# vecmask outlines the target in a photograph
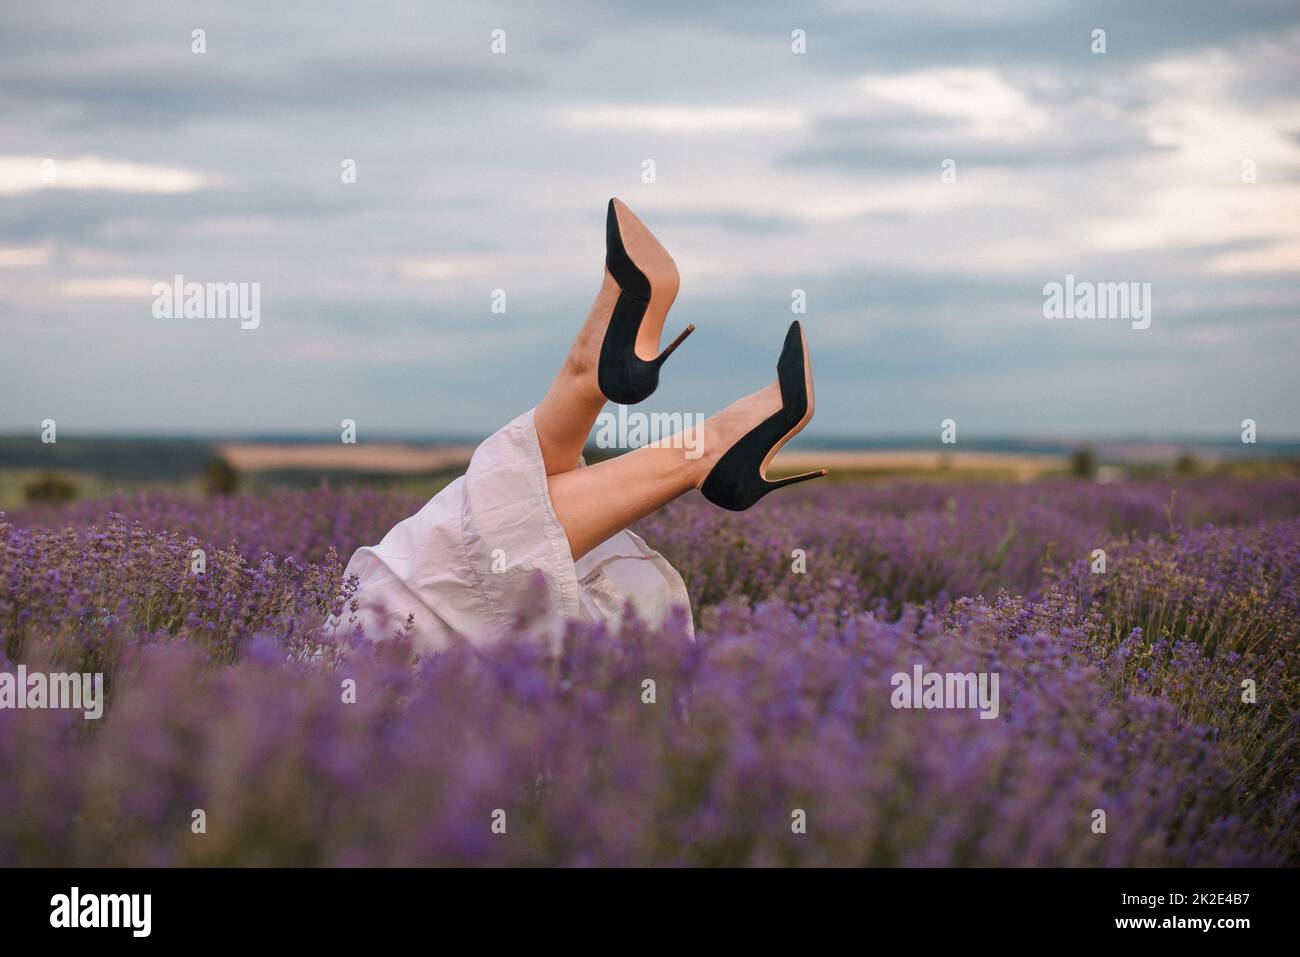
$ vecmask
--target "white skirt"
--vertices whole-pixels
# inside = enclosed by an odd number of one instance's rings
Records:
[[[523,617],[555,639],[562,634],[565,621],[607,622],[616,628],[630,603],[639,619],[658,626],[675,606],[685,609],[686,628],[691,629],[690,600],[680,574],[637,535],[624,529],[575,562],[549,497],[547,477],[534,424],[534,411],[529,409],[477,447],[465,473],[433,497],[418,513],[393,527],[378,545],[358,548],[344,574],[360,576],[358,616],[368,639],[386,639],[403,630],[409,616],[415,618],[412,635],[416,648],[423,652],[445,648],[456,634],[474,641],[489,641]]]

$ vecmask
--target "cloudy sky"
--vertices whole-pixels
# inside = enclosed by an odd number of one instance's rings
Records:
[[[700,329],[670,361],[649,409],[708,412],[769,380],[796,289],[805,290],[819,407],[808,436],[937,435],[941,419],[956,418],[962,435],[1237,436],[1242,418],[1256,418],[1262,438],[1300,436],[1300,87],[1300,7],[1291,2],[749,2],[728,10],[694,2],[453,4],[189,3],[104,0],[82,4],[6,4],[0,16],[0,431],[34,431],[54,417],[63,436],[84,432],[328,432],[350,417],[366,432],[481,435],[538,401],[600,284],[606,199],[617,194],[642,216],[676,258],[683,282],[666,334],[694,321]],[[1136,331],[1126,319],[1044,319],[1044,286],[1069,275],[1079,281],[1151,283],[1151,328]],[[260,284],[260,322],[154,317],[152,284],[179,274],[189,281]],[[506,291],[506,314],[491,312],[494,289]],[[806,54],[792,52],[793,30],[806,31]],[[206,53],[193,53],[193,30],[205,30]],[[1095,29],[1104,29],[1106,53],[1092,53]],[[504,31],[505,53],[493,53],[493,31]]]

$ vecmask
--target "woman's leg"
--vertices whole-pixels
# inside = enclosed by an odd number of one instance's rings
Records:
[[[597,380],[602,345],[621,289],[607,267],[597,297],[567,356],[564,364],[533,416],[548,476],[573,470],[605,400]],[[679,274],[671,257],[642,221],[619,200],[611,200],[611,215],[617,216],[619,238],[623,248],[650,284],[650,300],[636,337],[635,353],[643,360],[655,359],[665,318],[679,290]]]
[[[702,423],[702,434],[685,437],[680,435],[583,468],[548,476],[548,485],[553,508],[566,533],[574,561],[605,540],[694,487],[699,487],[722,453],[756,425],[781,408],[781,394],[776,382],[734,403]]]
[[[587,318],[572,346],[562,368],[534,413],[534,423],[548,476],[574,470],[597,417],[606,400],[598,385],[597,365],[605,331],[620,289],[606,269],[603,282]]]
[[[651,513],[696,485],[702,478],[698,476],[697,461],[685,458],[685,449],[657,446],[646,446],[609,460],[549,477],[548,483],[553,509],[565,530],[574,561],[622,529]]]

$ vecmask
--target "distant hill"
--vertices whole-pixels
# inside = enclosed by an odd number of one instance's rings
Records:
[[[60,437],[56,443],[44,444],[36,434],[28,436],[0,436],[0,469],[90,473],[112,480],[142,481],[151,480],[178,481],[198,476],[217,453],[217,444],[205,440],[186,438],[95,438]]]

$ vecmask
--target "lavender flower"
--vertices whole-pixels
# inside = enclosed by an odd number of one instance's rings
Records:
[[[93,724],[65,711],[0,709],[0,865],[304,865],[505,864],[1092,866],[1297,864],[1300,848],[1300,481],[1251,484],[1196,482],[1170,485],[829,485],[767,500],[738,516],[684,498],[638,527],[684,574],[695,605],[699,638],[690,642],[680,620],[654,632],[633,619],[619,631],[573,624],[558,656],[530,633],[527,619],[489,648],[464,643],[420,661],[403,640],[373,643],[325,624],[347,615],[356,587],[341,576],[345,557],[420,505],[404,495],[322,491],[197,501],[158,495],[0,517],[0,667],[105,671],[108,714]],[[889,677],[920,663],[933,672],[998,672],[1003,700],[995,721],[968,710],[896,710]],[[1107,572],[1092,571],[1092,549],[1107,550]],[[791,550],[805,551],[806,572],[792,570]],[[190,827],[201,808],[207,833]]]

